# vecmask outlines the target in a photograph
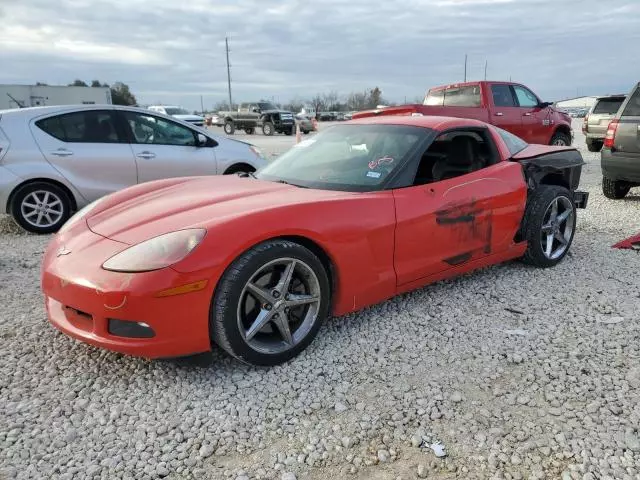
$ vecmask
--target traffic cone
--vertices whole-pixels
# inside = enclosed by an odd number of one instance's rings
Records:
[[[296,124],[296,144],[301,142],[301,135],[300,126],[297,122]]]

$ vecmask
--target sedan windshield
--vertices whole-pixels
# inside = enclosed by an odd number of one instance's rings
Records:
[[[181,115],[188,114],[190,113],[186,110],[182,108],[175,108],[171,107],[169,108],[165,108],[165,112],[166,111],[168,115]]]
[[[299,143],[257,173],[255,177],[270,181],[278,181],[304,187],[351,191],[369,191],[381,189],[385,182],[403,165],[405,161],[414,151],[420,141],[431,134],[431,130],[420,127],[400,125],[357,124],[333,126],[311,138]]]

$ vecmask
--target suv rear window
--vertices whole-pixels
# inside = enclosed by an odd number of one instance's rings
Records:
[[[481,106],[480,85],[472,85],[470,86],[455,87],[430,91],[429,91],[425,99],[424,104],[434,106],[446,106],[469,107],[477,107]]]
[[[619,99],[602,99],[597,102],[593,110],[592,114],[604,114],[615,115],[623,102],[624,98]]]
[[[623,117],[632,116],[640,116],[640,86],[638,86],[633,94],[629,100],[622,114]]]

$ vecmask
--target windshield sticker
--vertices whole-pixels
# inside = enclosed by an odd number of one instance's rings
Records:
[[[376,178],[380,178],[381,174],[380,172],[370,171],[368,171],[366,175],[367,177]]]
[[[303,147],[301,148],[307,147],[312,144],[317,140],[313,139],[306,139],[308,140],[304,140],[294,145],[294,148],[298,148]]]
[[[379,167],[379,166],[393,163],[396,160],[392,157],[388,156],[383,156],[385,157],[379,158],[380,159],[370,161],[368,165],[370,170],[374,170]]]

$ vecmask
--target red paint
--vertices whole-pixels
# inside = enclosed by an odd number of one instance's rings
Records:
[[[168,179],[134,186],[106,197],[86,219],[54,237],[46,250],[42,268],[42,286],[51,323],[72,337],[110,350],[152,358],[185,355],[210,350],[209,314],[212,295],[223,272],[238,255],[262,241],[278,237],[304,237],[324,250],[336,269],[333,314],[342,315],[382,301],[397,294],[440,280],[521,256],[527,245],[513,240],[525,208],[526,187],[520,163],[508,161],[509,152],[498,135],[490,128],[500,154],[500,162],[479,172],[423,186],[368,193],[355,193],[299,188],[289,185],[231,176]],[[101,263],[129,246],[167,232],[187,228],[204,228],[208,231],[202,243],[185,259],[172,267],[149,273],[123,274],[102,270]],[[466,126],[485,126],[479,121],[452,118],[404,116],[363,119],[353,123],[410,124],[440,130]],[[145,322],[157,332],[153,339],[128,339],[111,336],[106,330],[107,318]],[[207,279],[203,290],[159,298],[156,293]],[[56,253],[63,244],[72,253],[57,257]]]
[[[517,135],[528,143],[548,145],[555,132],[561,127],[571,131],[571,117],[551,107],[506,107],[496,106],[491,89],[492,85],[501,85],[527,87],[521,84],[510,82],[498,82],[480,81],[446,85],[432,88],[429,92],[435,92],[453,88],[468,86],[478,86],[480,90],[480,105],[475,107],[443,106],[416,104],[398,106],[355,113],[353,119],[359,119],[375,116],[399,115],[404,116],[418,113],[427,116],[443,116],[473,119],[489,123]]]
[[[615,244],[611,248],[626,249],[631,249],[640,250],[640,233]]]

